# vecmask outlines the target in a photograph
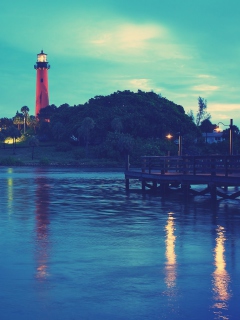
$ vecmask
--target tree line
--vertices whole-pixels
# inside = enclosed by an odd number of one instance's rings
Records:
[[[198,111],[195,118],[192,111],[186,113],[183,107],[153,92],[146,92],[139,90],[135,93],[128,90],[118,91],[106,96],[96,96],[84,104],[71,106],[66,103],[59,106],[51,105],[41,109],[37,119],[29,114],[29,109],[25,106],[21,108],[21,113],[17,112],[14,118],[6,124],[7,120],[1,119],[2,135],[5,130],[15,131],[8,134],[16,140],[17,134],[15,129],[24,133],[26,129],[40,141],[54,141],[58,144],[72,145],[85,148],[85,157],[106,158],[119,160],[127,153],[131,154],[134,160],[143,155],[166,155],[169,151],[172,155],[177,154],[178,147],[176,142],[179,135],[183,136],[183,154],[194,154],[223,153],[227,151],[228,130],[225,131],[226,142],[208,145],[201,134],[211,132],[217,127],[209,121],[211,117],[207,110],[207,101],[199,96],[198,103]],[[239,129],[234,126],[235,143],[239,143]],[[171,142],[165,138],[169,132],[173,137]]]

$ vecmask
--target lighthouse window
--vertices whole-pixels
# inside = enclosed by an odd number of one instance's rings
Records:
[[[38,54],[37,58],[38,62],[47,62],[47,58],[45,54]]]
[[[41,78],[41,82],[43,82],[43,78]]]

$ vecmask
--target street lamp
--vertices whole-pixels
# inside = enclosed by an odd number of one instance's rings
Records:
[[[178,141],[178,156],[181,156],[182,154],[182,137],[180,132],[177,133],[179,134]],[[170,134],[166,135],[166,138],[170,140],[170,139],[174,137],[169,133]]]
[[[166,135],[166,138],[169,140],[174,137],[169,133],[170,134]],[[170,156],[170,149],[168,152],[168,156]]]
[[[230,147],[229,151],[230,155],[233,155],[233,119],[230,119],[230,123],[229,125],[223,124],[225,123],[219,122],[217,125],[217,129],[216,127],[215,131],[220,132],[219,124],[222,124],[224,126],[228,126],[229,128],[229,134],[230,144],[229,149]]]
[[[166,138],[171,139],[173,136],[169,133],[170,134],[166,135]]]

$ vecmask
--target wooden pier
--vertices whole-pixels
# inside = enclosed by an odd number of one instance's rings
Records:
[[[165,195],[170,189],[175,189],[181,191],[184,196],[210,194],[212,199],[215,200],[219,197],[227,199],[234,199],[240,196],[240,192],[237,187],[240,187],[240,156],[226,156],[213,155],[209,156],[179,156],[175,157],[169,156],[145,156],[141,157],[142,161],[141,169],[130,169],[129,162],[129,157],[127,160],[125,175],[126,190],[130,190],[130,180],[139,180],[142,186],[142,190],[144,193],[147,189],[153,192],[160,192]],[[203,189],[199,191],[199,186],[203,186]],[[193,189],[197,186],[197,190]]]

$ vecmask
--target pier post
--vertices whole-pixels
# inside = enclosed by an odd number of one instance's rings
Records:
[[[211,160],[211,175],[214,176],[216,175],[216,159],[213,157],[212,156],[210,162]]]
[[[126,191],[129,191],[129,187],[130,183],[129,185],[129,179],[125,179],[125,185]]]
[[[143,158],[142,156],[142,172],[145,173],[146,169],[146,158]]]
[[[211,197],[212,200],[215,201],[217,200],[217,195],[216,184],[214,183],[210,183],[209,186]]]
[[[160,185],[160,192],[164,195],[165,195],[168,189],[169,185],[168,183],[164,182],[163,181]]]
[[[184,197],[187,198],[188,198],[189,194],[190,187],[189,183],[184,182],[184,183],[181,184],[181,189],[183,192]]]
[[[126,171],[128,171],[130,166],[129,159],[129,154],[127,154],[126,157],[125,167]]]
[[[153,192],[157,192],[157,181],[152,180],[154,181],[152,183],[152,188]]]

